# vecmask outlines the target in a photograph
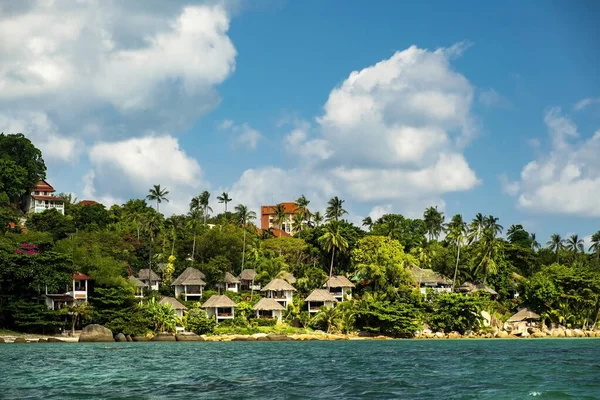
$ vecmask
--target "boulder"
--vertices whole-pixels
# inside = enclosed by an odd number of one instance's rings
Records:
[[[536,331],[531,334],[531,336],[535,338],[539,338],[546,337],[546,335],[545,333],[540,331]]]
[[[248,341],[248,337],[246,336],[236,336],[232,338],[231,341]]]
[[[474,331],[470,330],[466,330],[464,334],[465,337],[470,337],[475,335]]]
[[[551,331],[551,336],[554,337],[565,337],[565,332],[564,330],[560,328],[556,328]]]
[[[257,341],[269,341],[270,339],[265,336],[259,336],[261,337],[257,337]]]
[[[47,340],[47,342],[62,343],[63,341],[63,340],[53,337],[49,337]]]
[[[43,338],[39,338],[37,342],[40,343],[47,343],[48,341],[47,339]]]
[[[25,338],[21,337],[17,337],[13,342],[14,343],[28,343],[28,342]]]
[[[527,338],[531,336],[527,330],[526,330],[522,332],[521,335],[522,338]]]
[[[572,332],[574,337],[584,337],[586,336],[584,332],[580,329],[574,329]]]
[[[279,334],[269,334],[266,336],[268,340],[273,341],[288,341],[292,340],[292,339],[285,335]]]
[[[456,332],[451,332],[448,334],[448,338],[451,339],[455,339],[462,338],[462,335],[460,333]]]
[[[101,325],[95,324],[91,324],[84,327],[79,337],[79,342],[114,342],[112,331],[105,327]]]
[[[176,341],[176,339],[175,335],[168,333],[159,333],[150,340],[153,341],[158,341],[162,342],[171,341]]]
[[[194,333],[188,332],[184,333],[180,333],[175,335],[176,342],[177,341],[185,341],[204,342],[205,338]]]
[[[492,318],[490,314],[486,311],[481,311],[481,315],[483,318],[483,326],[487,327],[491,326]]]
[[[497,338],[506,338],[510,337],[510,334],[508,332],[501,330],[502,331],[498,331],[496,335]]]
[[[5,342],[4,338],[0,338],[0,343],[5,343]]]
[[[131,337],[131,338],[133,342],[146,342],[150,340],[148,337],[144,336],[139,336],[135,335]]]
[[[422,335],[426,338],[433,338],[436,336],[431,332],[427,332],[429,333],[425,333]]]
[[[126,342],[127,340],[124,334],[122,333],[120,333],[116,335],[114,339],[115,339],[115,342]]]
[[[132,337],[129,335],[125,335],[127,342],[132,342]]]
[[[563,332],[565,332],[565,337],[574,337],[573,332],[572,330],[568,329],[567,329]]]
[[[432,330],[428,328],[424,328],[422,332],[422,334],[429,334],[433,333]]]
[[[435,338],[443,338],[445,337],[444,333],[440,332],[436,332],[434,335]]]

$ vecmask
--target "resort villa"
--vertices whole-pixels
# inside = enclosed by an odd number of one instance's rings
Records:
[[[91,280],[87,275],[77,272],[72,275],[72,283],[71,287],[67,287],[65,293],[52,294],[48,294],[46,288],[46,303],[49,309],[58,310],[65,306],[69,306],[75,303],[82,303],[88,301],[88,280]]]
[[[150,287],[150,289],[157,291],[159,290],[159,284],[161,279],[155,272],[150,269],[141,269],[138,273],[138,279],[144,283],[146,287]]]
[[[276,237],[284,237],[291,236],[295,233],[293,227],[293,216],[299,212],[298,208],[294,202],[282,202],[285,212],[285,219],[279,224],[276,220],[276,205],[271,205],[261,206],[261,230],[267,230],[271,228]]]
[[[282,271],[284,270],[280,271],[277,277],[283,279],[292,285],[296,283],[296,279],[294,276],[294,275],[287,271]]]
[[[229,272],[226,272],[221,282],[216,283],[215,286],[217,289],[225,291],[226,290],[232,291],[237,293],[239,291],[240,281],[239,279],[234,276]]]
[[[463,294],[471,294],[482,291],[490,295],[493,299],[498,297],[498,293],[487,285],[480,284],[476,284],[469,282],[465,282],[457,289]]]
[[[254,281],[257,275],[255,269],[245,269],[239,274],[238,278],[240,282],[240,290],[260,290],[262,286]]]
[[[421,294],[426,294],[428,288],[438,293],[451,291],[452,281],[449,279],[431,269],[423,269],[416,266],[412,266],[408,270],[414,281],[419,285]]]
[[[205,276],[202,272],[197,269],[189,267],[184,270],[180,276],[176,278],[172,284],[174,287],[176,299],[181,297],[186,301],[196,300],[197,301],[201,299],[203,290],[206,284],[203,280]]]
[[[314,289],[305,300],[308,304],[308,309],[309,313],[316,313],[320,311],[322,307],[332,308],[338,302],[337,298],[332,295],[327,289]]]
[[[280,303],[273,299],[269,298],[261,298],[257,304],[253,308],[256,312],[256,318],[260,318],[271,319],[275,318],[279,321],[283,320],[282,319],[282,312],[286,310]]]
[[[172,297],[163,297],[159,302],[159,304],[166,304],[170,306],[173,310],[175,316],[179,318],[183,318],[184,315],[184,311],[187,311],[187,308],[176,299]]]
[[[35,213],[40,213],[49,209],[55,209],[60,213],[64,215],[65,211],[64,204],[64,199],[54,196],[55,189],[44,180],[40,180],[34,187],[27,201],[26,208],[28,212]]]
[[[286,281],[280,278],[276,278],[267,284],[261,291],[265,294],[267,298],[274,299],[279,303],[285,308],[292,302],[293,298],[293,293],[297,290]]]
[[[144,288],[148,287],[147,286],[146,284],[131,274],[128,278],[129,281],[134,287],[135,292],[134,293],[135,298],[141,300],[144,296],[143,291],[144,293]]]
[[[212,295],[201,307],[205,309],[208,317],[214,317],[217,322],[221,322],[225,320],[234,318],[234,309],[238,305],[234,302],[228,297],[224,295]]]
[[[328,288],[332,296],[336,298],[337,301],[343,301],[346,299],[351,299],[352,295],[352,290],[355,286],[347,277],[340,275],[330,277],[323,286],[323,288]]]

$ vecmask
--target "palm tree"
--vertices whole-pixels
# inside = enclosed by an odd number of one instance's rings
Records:
[[[516,235],[520,232],[524,230],[523,226],[520,224],[513,224],[508,228],[507,233],[507,238],[509,242],[514,243],[516,239]]]
[[[499,218],[493,217],[492,215],[488,215],[490,216],[485,217],[485,228],[490,230],[494,237],[495,237],[499,234],[501,234],[503,230],[503,226],[499,224],[498,223]]]
[[[232,200],[228,195],[228,193],[224,192],[219,196],[218,195],[217,199],[219,203],[224,203],[225,211],[226,214],[227,212],[227,206],[228,202],[231,202]]]
[[[295,201],[296,211],[300,213],[305,221],[310,217],[310,211],[308,210],[308,206],[310,202],[305,196],[306,195],[302,195]]]
[[[438,211],[437,206],[433,207],[430,207],[425,210],[423,217],[428,235],[429,235],[429,240],[430,242],[433,238],[437,239],[441,233],[443,229],[444,223],[444,217],[442,212]]]
[[[202,210],[202,212],[204,220],[204,225],[206,228],[206,222],[208,214],[208,212],[213,212],[212,208],[209,205],[210,198],[210,194],[209,192],[205,190],[196,198],[192,199],[192,203],[197,206],[197,208]],[[192,204],[189,205],[192,206]]]
[[[76,302],[69,306],[62,308],[60,311],[67,314],[71,316],[72,327],[71,332],[72,336],[76,335],[75,334],[75,329],[78,319],[87,319],[91,316],[92,312],[92,307],[86,302],[82,302],[80,303]]]
[[[178,231],[183,227],[184,217],[182,216],[171,216],[166,222],[168,226],[170,229],[171,238],[172,242],[171,255],[172,257],[174,254],[174,249]]]
[[[245,255],[246,243],[246,234],[247,228],[246,226],[250,220],[256,219],[256,212],[248,210],[246,206],[242,204],[238,204],[235,208],[238,218],[243,230],[243,249],[241,270],[244,270]],[[254,286],[254,283],[251,284]]]
[[[326,219],[331,220],[337,221],[345,214],[349,213],[343,208],[343,204],[346,200],[341,200],[336,196],[329,200],[327,209],[326,210]]]
[[[151,201],[156,201],[157,204],[156,207],[157,212],[159,212],[159,206],[162,201],[170,202],[166,196],[169,194],[169,191],[165,189],[161,189],[161,185],[153,185],[153,188],[149,190],[149,194],[145,198]]]
[[[482,213],[477,213],[475,217],[472,221],[470,225],[470,234],[469,236],[470,242],[478,241],[485,226],[485,218]]]
[[[371,217],[369,215],[362,220],[362,226],[366,226],[369,231],[372,230],[373,226],[373,222]]]
[[[452,286],[451,291],[454,291],[455,286],[456,282],[459,262],[460,256],[460,250],[465,240],[467,233],[467,225],[460,214],[454,215],[451,221],[446,228],[450,229],[446,238],[456,245],[457,251],[455,268]]]
[[[275,206],[274,211],[274,221],[278,227],[278,229],[282,230],[283,223],[287,220],[288,216],[286,212],[285,207],[283,203],[280,203]]]
[[[316,227],[319,227],[321,223],[322,223],[324,219],[322,215],[319,211],[318,211],[313,214],[313,220],[315,223]]]
[[[540,243],[536,240],[536,235],[535,233],[531,233],[530,235],[531,249],[535,251],[540,249],[541,247]]]
[[[306,227],[305,222],[304,215],[300,212],[297,213],[293,215],[292,224],[294,233],[296,233],[301,231]]]
[[[555,262],[559,263],[559,251],[562,250],[562,249],[564,245],[564,241],[559,234],[555,233],[556,234],[552,234],[550,239],[547,243],[548,248],[551,250],[556,252],[557,261]]]
[[[591,246],[589,247],[589,251],[596,256],[597,260],[600,260],[600,231],[599,231],[592,235],[591,240]]]
[[[484,278],[482,284],[486,284],[488,275],[492,275],[496,274],[498,270],[497,259],[501,249],[501,241],[495,237],[495,229],[488,227],[482,233],[481,240],[479,241],[478,258],[481,260],[477,266],[477,270],[481,273],[481,269],[483,269]]]
[[[160,231],[162,227],[162,221],[160,218],[160,214],[156,213],[153,213],[146,216],[145,225],[144,223],[145,230],[148,234],[150,238],[149,259],[149,270],[152,271],[152,255],[153,251],[154,239]],[[148,284],[148,288],[150,289],[151,280],[149,275]]]
[[[566,244],[567,249],[568,249],[575,252],[581,251],[579,252],[584,252],[584,242],[582,238],[581,240],[577,234],[573,234],[567,239]]]
[[[348,242],[342,235],[340,231],[340,225],[336,222],[327,224],[324,234],[317,240],[324,246],[326,250],[331,252],[332,254],[329,277],[331,278],[333,275],[333,268],[335,255],[335,251],[337,248],[339,252],[345,251],[348,247]]]

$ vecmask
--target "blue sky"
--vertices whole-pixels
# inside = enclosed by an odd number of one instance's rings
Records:
[[[215,195],[226,189],[234,199],[256,209],[260,204],[291,200],[305,193],[316,209],[323,209],[327,199],[336,194],[345,199],[352,221],[392,211],[416,217],[429,205],[439,205],[448,217],[459,212],[468,220],[477,212],[499,216],[505,228],[519,222],[545,240],[552,233],[590,235],[600,229],[600,156],[600,96],[599,4],[593,1],[459,2],[264,1],[260,2],[173,1],[168,3],[152,0],[144,3],[111,1],[86,3],[0,2],[0,131],[27,133],[44,152],[49,168],[48,176],[55,188],[109,204],[143,196],[152,184],[159,183],[171,190],[171,200],[165,212],[185,212],[190,197],[207,188]]]

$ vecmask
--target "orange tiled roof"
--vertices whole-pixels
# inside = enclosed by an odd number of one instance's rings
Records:
[[[78,203],[83,206],[92,205],[101,204],[94,200],[83,200]]]
[[[48,183],[44,180],[39,180],[41,181],[38,181],[33,190],[36,191],[55,192],[55,189]]]
[[[48,200],[61,201],[65,201],[62,198],[53,196],[37,195],[32,195],[31,197],[37,200]]]
[[[283,205],[286,213],[290,214],[294,214],[298,212],[297,207],[295,203],[293,202],[282,202]],[[275,209],[276,205],[267,205],[265,206],[261,206],[261,215],[274,215],[275,213]]]

